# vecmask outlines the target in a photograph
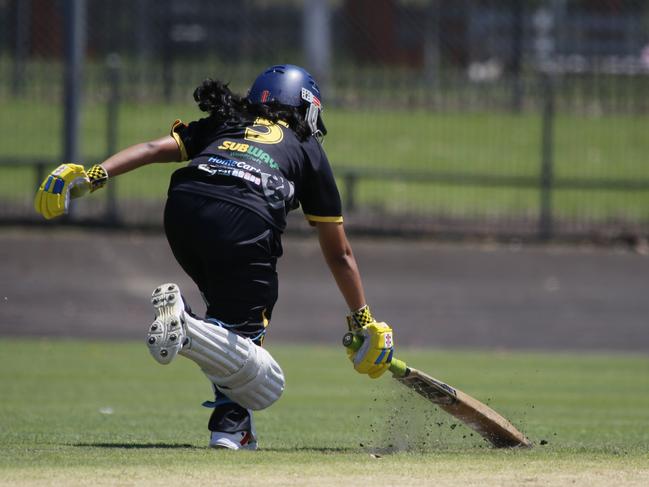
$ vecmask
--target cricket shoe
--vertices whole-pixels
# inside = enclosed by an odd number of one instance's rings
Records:
[[[210,418],[208,426],[211,432],[209,446],[215,448],[224,448],[236,450],[242,449],[247,450],[257,450],[258,447],[255,424],[252,411],[241,406],[235,403],[218,391],[216,400],[214,404],[214,409]]]
[[[166,283],[159,286],[153,291],[151,301],[156,317],[149,329],[147,336],[147,345],[151,354],[156,361],[162,364],[167,364],[171,362],[182,348],[186,338],[185,327],[185,306],[178,286],[173,283]]]
[[[235,450],[257,450],[258,446],[256,441],[250,431],[240,431],[235,433],[215,432],[211,432],[209,446],[213,448],[221,448]]]

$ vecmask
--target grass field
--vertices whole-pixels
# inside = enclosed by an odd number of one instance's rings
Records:
[[[423,111],[349,110],[330,108],[325,115],[330,134],[325,141],[325,148],[336,171],[341,175],[348,167],[379,174],[386,171],[410,171],[535,177],[539,174],[541,121],[538,114],[476,113],[438,113]],[[555,148],[555,175],[559,177],[639,180],[649,178],[645,155],[649,152],[649,117],[631,116],[582,117],[571,115],[559,115],[556,121]],[[454,215],[497,216],[501,215],[536,216],[539,210],[539,193],[536,189],[510,188],[485,188],[398,181],[388,178],[378,181],[366,180],[359,183],[356,196],[358,205],[394,213],[438,213]],[[57,104],[43,104],[28,100],[3,102],[3,117],[0,121],[0,132],[6,135],[0,153],[2,157],[40,157],[52,160],[53,167],[61,156],[62,110]],[[558,217],[612,218],[645,220],[649,199],[648,191],[589,191],[563,190],[554,194],[554,210]],[[201,115],[189,100],[184,105],[122,105],[120,113],[118,144],[122,147],[165,134],[175,117],[190,121]],[[165,194],[169,176],[174,167],[156,165],[119,179],[118,192],[122,198],[159,199]],[[87,105],[82,120],[81,151],[87,163],[99,161],[106,155],[105,136],[105,106],[96,103]],[[0,193],[18,198],[32,195],[34,184],[34,174],[25,168],[0,168]]]
[[[520,427],[537,445],[531,450],[494,450],[448,416],[434,410],[389,378],[372,381],[353,372],[340,349],[310,346],[268,345],[287,374],[287,389],[281,400],[269,410],[256,413],[261,450],[257,452],[214,451],[206,448],[206,422],[210,412],[199,405],[209,397],[209,385],[193,363],[182,359],[162,368],[151,359],[142,343],[3,339],[0,343],[0,377],[3,385],[0,406],[0,485],[482,485],[540,485],[641,486],[649,479],[649,360],[646,356],[451,352],[428,350],[400,350],[401,357],[490,404]]]

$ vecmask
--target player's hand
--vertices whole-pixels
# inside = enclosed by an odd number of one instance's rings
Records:
[[[360,348],[356,352],[348,347],[347,354],[357,372],[368,375],[372,378],[378,378],[388,369],[392,360],[394,348],[393,335],[391,327],[383,322],[376,322],[369,311],[369,307],[365,306],[348,317],[349,330],[358,335],[362,336],[363,342]]]
[[[83,166],[75,164],[61,164],[44,179],[36,194],[34,202],[35,209],[47,219],[51,219],[68,213],[70,199],[78,198],[103,186],[107,179],[106,171],[100,165],[94,165],[87,174]]]

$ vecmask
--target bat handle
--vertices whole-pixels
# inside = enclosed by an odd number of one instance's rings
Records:
[[[356,352],[362,345],[364,338],[351,332],[349,332],[344,335],[342,340],[343,346]],[[396,377],[404,377],[408,375],[410,371],[407,365],[404,361],[394,358],[393,358],[390,364],[389,371]]]

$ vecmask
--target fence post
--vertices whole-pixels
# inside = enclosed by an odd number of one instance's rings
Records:
[[[320,84],[321,93],[323,92],[322,88],[329,85],[329,80],[331,69],[331,16],[329,0],[305,0],[303,10],[303,40],[306,60],[311,71]]]
[[[64,4],[65,61],[64,82],[64,149],[63,160],[69,162],[79,162],[79,133],[81,102],[81,95],[83,84],[82,79],[86,42],[86,0],[66,0]]]
[[[435,95],[438,94],[437,88],[439,88],[440,76],[441,53],[440,38],[440,21],[441,9],[439,0],[432,0],[428,5],[425,11],[423,23],[425,27],[423,35],[423,50],[424,78],[428,86],[435,86]]]
[[[107,156],[108,157],[115,153],[117,148],[117,136],[121,81],[121,60],[118,54],[112,52],[106,59],[107,76],[109,87],[109,93],[107,101],[107,108],[106,113],[107,117],[106,126],[107,130],[106,134]],[[116,197],[116,185],[117,181],[114,178],[106,187],[107,195],[105,219],[108,224],[117,224],[119,218]]]
[[[26,65],[29,52],[31,9],[31,0],[16,1],[15,34],[15,39],[13,61],[12,84],[12,93],[15,97],[24,93],[26,77]]]
[[[355,196],[355,192],[357,180],[357,176],[356,172],[352,170],[348,170],[344,175],[345,193],[345,210],[348,212],[352,212],[356,209]]]
[[[541,76],[541,89],[543,102],[542,117],[541,156],[540,185],[540,209],[538,235],[541,240],[548,240],[552,238],[553,234],[552,193],[553,189],[554,177],[553,159],[554,153],[554,122],[555,114],[553,81],[549,73],[543,73]]]
[[[169,15],[164,17],[163,37],[161,59],[161,73],[163,88],[163,95],[166,103],[170,103],[172,98],[173,92],[174,75],[173,71],[174,55],[173,51],[174,47],[172,36],[173,17]],[[171,5],[170,1],[167,5]]]
[[[525,2],[518,0],[509,0],[512,29],[511,27],[511,55],[510,66],[512,78],[511,109],[513,113],[521,113],[523,102],[523,93],[521,75],[523,53]]]
[[[40,161],[36,163],[35,168],[35,178],[36,176],[34,188],[39,188],[41,184],[45,177],[45,174],[46,164]]]

